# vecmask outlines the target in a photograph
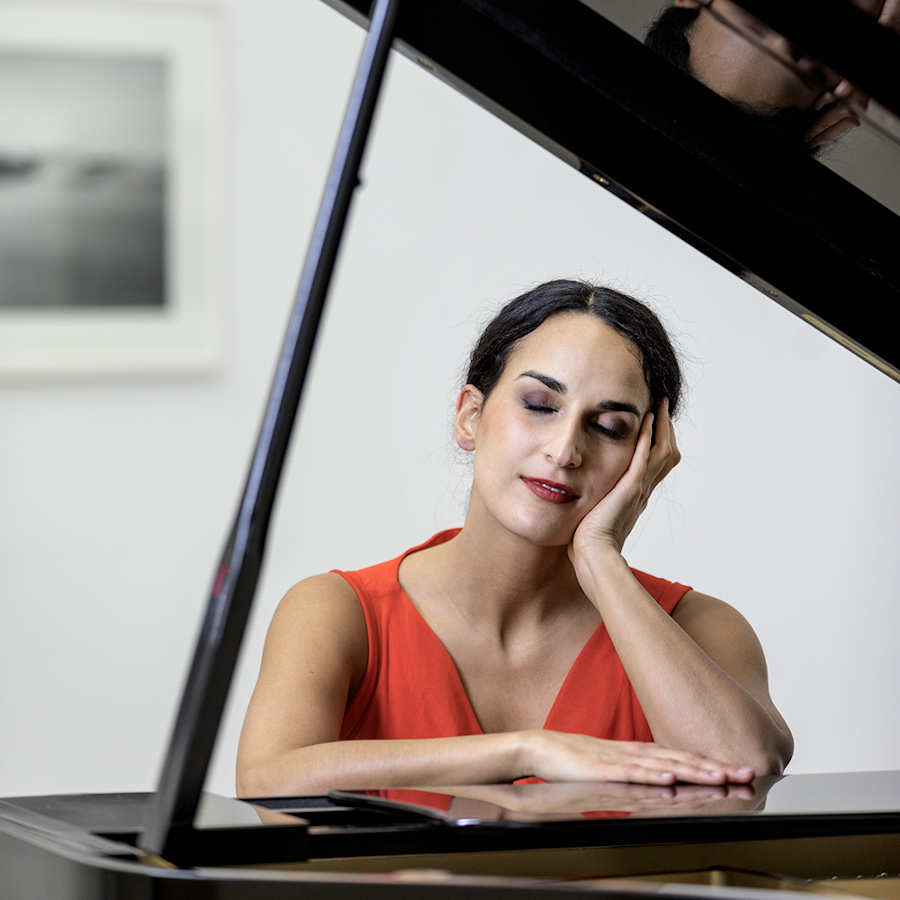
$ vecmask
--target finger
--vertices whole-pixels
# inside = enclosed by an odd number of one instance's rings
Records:
[[[754,773],[750,769],[732,767],[715,760],[677,751],[657,750],[654,745],[645,745],[630,761],[625,753],[626,759],[620,764],[607,764],[604,769],[611,767],[622,775],[623,780],[634,783],[669,784],[680,782],[703,785],[724,785],[730,782],[747,783],[753,779]]]
[[[668,408],[669,403],[667,398],[660,402],[655,428],[656,443],[653,450],[657,455],[656,464],[651,463],[649,467],[650,473],[648,496],[680,461],[681,457],[677,444],[674,425],[669,415]]]
[[[833,97],[840,100],[857,103],[863,103],[868,99],[868,95],[847,79],[843,79],[833,88]]]
[[[835,100],[840,107],[849,115],[856,116],[855,107],[861,110],[866,110],[870,101],[870,97],[863,91],[856,87],[850,82],[844,79],[835,87],[833,92]]]
[[[644,416],[642,421],[637,444],[635,450],[635,456],[639,455],[643,457],[648,461],[655,442],[655,415],[652,411],[648,411]]]
[[[756,795],[753,789],[745,784],[730,784],[727,789],[727,797],[730,798],[745,800],[750,800],[755,799]]]
[[[900,32],[900,0],[885,0],[882,10],[878,18],[879,23],[893,30]]]
[[[816,110],[820,110],[832,103],[835,99],[834,95],[829,90],[818,95],[813,105]]]
[[[724,772],[729,782],[746,783],[752,781],[755,776],[754,771],[747,767],[729,765],[721,760],[688,751],[684,751],[661,747],[653,743],[648,744],[635,744],[636,752],[655,756],[665,764],[669,764],[673,766],[683,766],[716,775]]]
[[[670,765],[665,765],[663,760],[646,760],[641,762],[604,765],[597,776],[597,780],[619,781],[637,784],[672,786],[679,782],[702,785],[724,785],[729,781],[724,771],[712,771],[669,760]]]
[[[627,476],[635,479],[637,485],[643,486],[645,480],[647,469],[651,461],[653,449],[654,414],[648,411],[642,420],[638,437],[632,457],[628,468],[623,476],[623,480]]]
[[[859,120],[854,117],[847,116],[841,118],[833,123],[822,123],[820,127],[811,131],[807,137],[806,142],[810,147],[815,148],[822,146],[832,141],[851,130],[859,126]]]
[[[834,139],[844,133],[859,125],[859,119],[842,106],[836,106],[818,119],[806,137],[806,143],[812,147],[818,147]]]
[[[884,4],[884,0],[853,0],[854,5],[855,5],[873,17],[878,16],[881,11]]]

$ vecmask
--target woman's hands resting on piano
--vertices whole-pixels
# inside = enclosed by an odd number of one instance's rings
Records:
[[[276,613],[267,641],[260,677],[244,724],[238,756],[237,791],[239,796],[304,795],[335,789],[357,790],[442,784],[501,783],[532,775],[547,781],[603,781],[666,785],[682,782],[706,785],[750,782],[754,771],[699,754],[669,749],[656,744],[611,741],[538,729],[422,740],[342,741],[337,740],[348,697],[363,675],[366,661],[366,625],[353,589],[338,575],[328,574],[306,580],[290,591]]]

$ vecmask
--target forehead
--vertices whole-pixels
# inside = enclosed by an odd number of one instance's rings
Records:
[[[792,55],[785,40],[728,0],[716,0],[714,8],[724,21],[704,9],[689,32],[691,68],[696,77],[713,90],[731,100],[745,104],[759,114],[768,115],[787,107],[810,108],[818,92],[807,85],[785,62]],[[746,28],[767,47],[768,51],[758,47],[735,28]]]
[[[504,380],[516,380],[524,371],[536,371],[559,380],[570,390],[586,390],[604,395],[596,397],[597,401],[604,399],[628,400],[644,408],[650,405],[650,392],[644,376],[640,352],[633,343],[595,316],[581,313],[564,313],[552,317],[519,341],[510,354],[502,376]]]

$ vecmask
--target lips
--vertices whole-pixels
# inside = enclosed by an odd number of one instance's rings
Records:
[[[555,504],[565,504],[575,502],[580,496],[565,485],[554,482],[523,477],[522,480],[533,493],[542,499]]]

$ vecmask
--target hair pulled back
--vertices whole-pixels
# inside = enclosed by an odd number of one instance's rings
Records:
[[[473,349],[465,382],[478,388],[486,400],[500,379],[510,354],[518,342],[553,316],[565,313],[576,313],[595,316],[633,344],[637,351],[654,406],[664,398],[669,399],[669,413],[674,416],[680,400],[682,379],[679,361],[668,334],[657,316],[647,305],[619,291],[578,280],[554,280],[539,285],[506,304],[488,325]]]
[[[645,45],[659,54],[683,71],[691,73],[690,58],[690,46],[688,35],[700,12],[699,8],[686,8],[670,6],[662,12],[650,27],[644,41]]]

